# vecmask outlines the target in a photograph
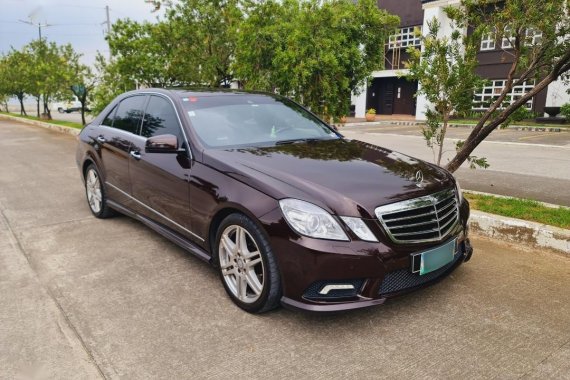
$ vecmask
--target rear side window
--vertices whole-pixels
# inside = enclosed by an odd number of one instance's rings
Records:
[[[113,124],[114,117],[117,106],[115,106],[108,114],[105,118],[102,123],[102,125],[111,127]]]
[[[141,135],[148,138],[159,135],[170,134],[178,137],[179,144],[183,138],[177,116],[171,102],[164,98],[156,96],[151,96],[145,113]]]
[[[146,96],[133,96],[122,100],[118,107],[117,111],[114,118],[113,127],[119,129],[136,134],[137,135],[143,113],[144,103],[146,99]]]

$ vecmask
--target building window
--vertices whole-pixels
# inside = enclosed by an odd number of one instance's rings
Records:
[[[415,46],[420,46],[421,42],[419,35],[421,31],[421,26],[413,26],[409,27],[400,28],[398,32],[390,36],[389,37],[388,47],[391,49],[404,47]]]
[[[525,45],[529,46],[534,46],[540,44],[540,43],[542,39],[542,32],[533,28],[527,28],[526,33],[525,31],[526,37]]]
[[[482,51],[494,50],[495,48],[495,42],[496,36],[494,31],[482,35],[480,49]]]
[[[512,47],[511,41],[512,41],[514,37],[512,34],[510,26],[506,26],[503,33],[501,45],[502,49],[508,49]]]
[[[496,98],[500,95],[503,90],[506,80],[492,80],[489,84],[483,87],[482,90],[474,95],[474,101],[473,110],[482,111],[486,110]],[[519,85],[514,86],[503,102],[503,107],[511,104],[521,98],[526,93],[530,91],[534,86],[534,81],[526,81]],[[530,110],[532,107],[532,97],[524,106]]]
[[[527,46],[533,46],[537,45],[541,42],[542,38],[542,32],[531,27],[530,27],[525,30],[525,39],[524,44]],[[504,31],[501,47],[504,49],[508,49],[512,48],[511,42],[514,42],[514,37],[509,26],[507,26]]]

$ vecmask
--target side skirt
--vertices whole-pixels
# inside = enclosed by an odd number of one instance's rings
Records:
[[[150,219],[135,213],[130,210],[111,200],[107,200],[110,207],[123,214],[141,222],[150,228],[195,256],[204,261],[211,264],[211,256],[203,249],[177,233],[155,222]]]

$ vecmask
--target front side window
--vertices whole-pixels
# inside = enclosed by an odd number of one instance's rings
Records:
[[[116,112],[112,127],[135,134],[137,134],[142,117],[145,99],[146,101],[146,96],[131,96],[121,101]]]
[[[141,135],[144,137],[151,137],[159,135],[170,134],[175,136],[178,138],[179,144],[183,139],[183,137],[176,113],[170,101],[162,97],[156,96],[151,96],[145,112]]]
[[[204,144],[210,147],[251,146],[265,146],[304,140],[322,140],[339,139],[338,135],[325,124],[298,105],[286,99],[260,95],[222,95],[218,96],[190,97],[182,99],[193,128]]]

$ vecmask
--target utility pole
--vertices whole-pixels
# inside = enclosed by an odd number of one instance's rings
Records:
[[[30,16],[31,21],[19,20],[19,21],[23,23],[38,27],[39,38],[40,48],[40,53],[43,56],[41,28],[44,27],[48,27],[52,25],[46,23],[42,24],[41,22],[34,23],[32,20],[32,16]],[[36,99],[36,106],[37,116],[40,117],[40,99],[38,96]],[[44,104],[44,112],[46,112],[47,106],[48,105]]]
[[[42,27],[47,27],[52,26],[51,24],[47,24],[47,23],[42,24],[41,22],[35,23],[31,21],[19,20],[20,22],[34,26],[36,26],[38,27],[39,37],[39,41],[43,40],[42,39],[42,36],[41,31]]]
[[[110,32],[111,28],[110,12],[110,9],[108,5],[105,6],[106,16],[106,21],[102,22],[101,25],[106,25],[106,32],[107,36]],[[111,59],[111,55],[110,48],[109,49],[109,59]]]

